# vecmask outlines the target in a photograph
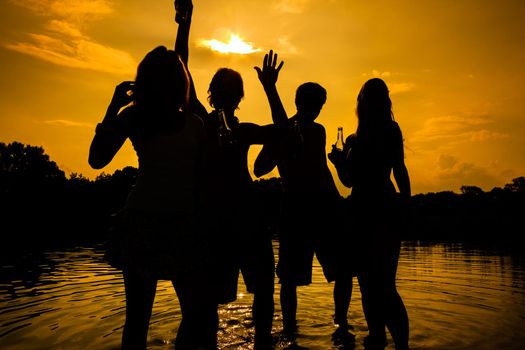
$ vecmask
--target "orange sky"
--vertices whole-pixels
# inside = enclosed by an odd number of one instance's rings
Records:
[[[318,120],[327,127],[328,147],[335,142],[337,127],[343,125],[346,135],[356,128],[355,102],[360,86],[370,77],[381,76],[390,87],[396,119],[404,132],[407,162],[415,193],[458,189],[462,185],[477,185],[486,190],[509,183],[512,178],[525,175],[525,120],[523,116],[525,63],[525,3],[520,0],[490,1],[486,0],[364,1],[340,0],[195,0],[190,52],[190,65],[201,101],[205,101],[207,86],[217,68],[226,66],[240,71],[245,82],[246,95],[237,114],[241,120],[265,124],[271,121],[268,105],[252,67],[261,63],[262,52],[240,55],[215,53],[202,45],[202,40],[226,41],[233,32],[260,50],[275,49],[285,61],[278,86],[288,112],[294,113],[293,97],[296,86],[306,81],[316,81],[328,90],[328,101]],[[66,173],[77,172],[93,178],[99,173],[88,168],[87,153],[96,123],[100,121],[117,83],[134,78],[136,65],[147,52],[157,45],[172,46],[176,30],[171,0],[2,0],[0,6],[0,142],[16,141],[42,146]],[[132,149],[128,143],[105,172],[137,163]],[[342,194],[349,193],[340,185]],[[257,148],[249,156],[256,157]]]

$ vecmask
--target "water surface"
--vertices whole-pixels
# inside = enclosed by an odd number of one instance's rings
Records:
[[[409,313],[411,334],[410,342],[412,349],[525,349],[525,257],[443,244],[427,245],[403,244],[398,274],[398,286]],[[4,350],[69,349],[119,349],[125,306],[122,275],[105,264],[102,259],[102,251],[96,247],[80,247],[69,250],[26,255],[3,264],[0,282],[0,348]],[[312,349],[341,349],[340,345],[334,345],[331,336],[335,329],[332,321],[333,309],[332,292],[333,284],[325,283],[319,264],[315,262],[312,285],[298,288],[298,304],[299,335],[295,345],[280,338],[281,324],[278,285],[275,293],[276,309],[274,332],[277,348]],[[251,349],[253,333],[251,318],[252,295],[246,293],[241,278],[237,302],[221,307],[219,339],[222,349]],[[170,281],[159,281],[149,333],[149,349],[171,349],[180,319],[180,310]],[[354,280],[354,292],[348,319],[355,329],[356,341],[355,350],[363,349],[361,342],[367,331],[362,311],[359,287]],[[390,338],[387,349],[394,349]]]

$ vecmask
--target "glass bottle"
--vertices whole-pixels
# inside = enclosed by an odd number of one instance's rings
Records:
[[[335,148],[341,151],[343,151],[344,147],[344,142],[343,129],[342,127],[338,127],[337,135],[337,139],[334,145],[333,144],[334,148]]]
[[[225,111],[223,109],[219,109],[218,112],[219,122],[219,126],[218,130],[219,134],[219,140],[221,144],[221,145],[232,144],[233,142],[233,133],[228,123]]]

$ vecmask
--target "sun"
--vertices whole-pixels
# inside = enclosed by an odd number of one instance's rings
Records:
[[[206,40],[201,40],[200,43],[201,45],[209,48],[213,51],[218,52],[224,54],[249,54],[261,51],[261,49],[254,48],[250,43],[246,42],[238,35],[231,33],[229,36],[229,41],[226,43],[220,41],[216,39]]]

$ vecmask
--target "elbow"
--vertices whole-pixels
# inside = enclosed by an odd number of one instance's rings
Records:
[[[352,188],[353,184],[353,182],[348,179],[340,179],[342,184],[346,187],[348,188]]]
[[[99,170],[103,168],[107,165],[107,162],[102,161],[101,159],[97,159],[97,158],[90,155],[88,159],[88,162],[92,169]]]
[[[256,164],[254,167],[254,174],[257,178],[261,178],[260,177],[265,175],[266,174],[262,168],[263,167],[259,166]]]

